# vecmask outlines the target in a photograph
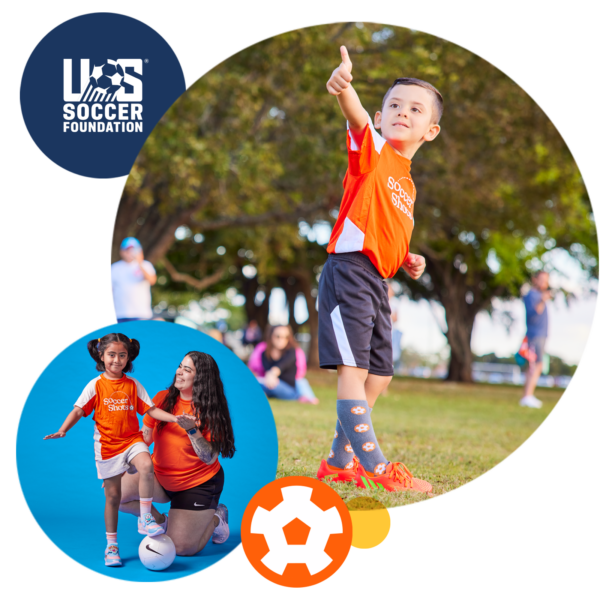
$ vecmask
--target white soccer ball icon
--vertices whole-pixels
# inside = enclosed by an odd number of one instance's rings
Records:
[[[358,406],[356,406],[351,409],[351,413],[355,415],[362,415],[366,413],[366,409],[364,407]]]
[[[346,444],[344,448],[347,453],[352,453],[353,451],[353,450],[350,444]]]
[[[354,429],[356,432],[361,433],[369,431],[370,428],[368,424],[360,424],[356,426],[355,425]]]
[[[162,534],[152,537],[146,536],[139,545],[139,556],[143,565],[150,570],[156,571],[168,568],[174,561],[176,554],[176,550],[171,538],[164,534]]]
[[[375,444],[372,442],[366,442],[366,443],[362,445],[362,449],[367,452],[373,451],[375,448]]]
[[[331,449],[330,452],[328,456],[328,458],[332,458],[336,455],[335,454]]]
[[[102,65],[94,65],[90,76],[93,81],[92,85],[96,84],[95,87],[97,86],[103,89],[108,89],[112,86],[116,86],[120,87],[124,76],[124,70],[119,63],[108,58]]]
[[[252,520],[250,530],[252,534],[263,534],[270,550],[262,559],[262,563],[269,569],[279,575],[283,574],[288,564],[306,564],[311,576],[320,572],[331,563],[332,559],[325,551],[330,535],[343,533],[343,525],[338,509],[334,506],[324,511],[311,501],[313,489],[305,486],[289,486],[281,489],[283,500],[270,511],[258,506]],[[288,544],[283,528],[296,519],[300,520],[311,529],[304,545]]]
[[[354,468],[354,464],[352,460],[345,465],[344,469],[348,470],[352,470]]]

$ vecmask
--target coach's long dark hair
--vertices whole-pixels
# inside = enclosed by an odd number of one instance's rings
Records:
[[[89,341],[87,347],[89,353],[96,363],[96,371],[105,372],[105,366],[101,358],[107,347],[112,343],[120,343],[124,345],[128,354],[128,362],[121,372],[125,373],[133,371],[133,362],[140,352],[140,345],[138,341],[120,333],[109,333],[101,338],[97,338]]]
[[[193,384],[192,407],[196,419],[202,429],[207,428],[211,435],[210,443],[214,453],[219,453],[226,458],[232,458],[235,452],[234,435],[229,410],[218,365],[211,355],[202,352],[192,351],[185,354],[193,361],[196,371]],[[159,407],[163,410],[172,414],[180,392],[175,386],[175,376],[164,401]],[[157,427],[158,432],[165,426],[166,422],[160,421]]]

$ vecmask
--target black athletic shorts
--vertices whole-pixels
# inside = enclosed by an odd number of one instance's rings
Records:
[[[321,368],[331,369],[341,365],[353,366],[366,369],[371,373],[382,376],[393,376],[392,326],[387,284],[372,263],[364,254],[356,252],[337,254],[330,254],[325,264],[319,280],[318,308],[319,328],[319,356]]]
[[[173,492],[165,489],[165,492],[171,500],[171,509],[179,509],[196,511],[200,511],[217,508],[224,485],[224,472],[221,466],[218,472],[210,479],[194,487],[187,490]]]

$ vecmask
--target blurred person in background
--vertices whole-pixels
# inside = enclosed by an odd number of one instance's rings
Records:
[[[144,259],[142,247],[139,241],[132,237],[126,237],[120,245],[121,260],[111,264],[111,275],[114,305],[118,323],[129,321],[153,319],[153,314],[151,303],[151,286],[155,284],[157,279],[156,272],[152,264]]]
[[[523,297],[526,313],[526,325],[527,329],[526,336],[529,351],[533,350],[535,357],[530,363],[530,367],[527,371],[523,397],[519,400],[521,406],[533,408],[541,408],[543,402],[534,396],[536,386],[542,371],[545,346],[548,334],[548,313],[546,303],[553,296],[549,288],[549,274],[545,271],[538,271],[532,277],[532,286],[529,292]]]
[[[262,332],[256,320],[250,320],[247,325],[243,332],[242,344],[251,346],[254,348],[262,339]]]
[[[265,342],[260,342],[255,348],[248,362],[248,366],[255,375],[258,381],[268,398],[276,398],[318,405],[319,401],[315,396],[305,376],[306,372],[306,356],[294,338],[290,325],[279,325],[267,328]]]

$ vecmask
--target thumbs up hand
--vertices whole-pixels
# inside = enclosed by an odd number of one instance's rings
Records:
[[[338,67],[333,72],[326,86],[329,93],[335,96],[337,96],[344,90],[349,87],[352,80],[351,70],[352,72],[352,63],[350,60],[348,52],[345,46],[341,46],[340,50],[342,61]]]

